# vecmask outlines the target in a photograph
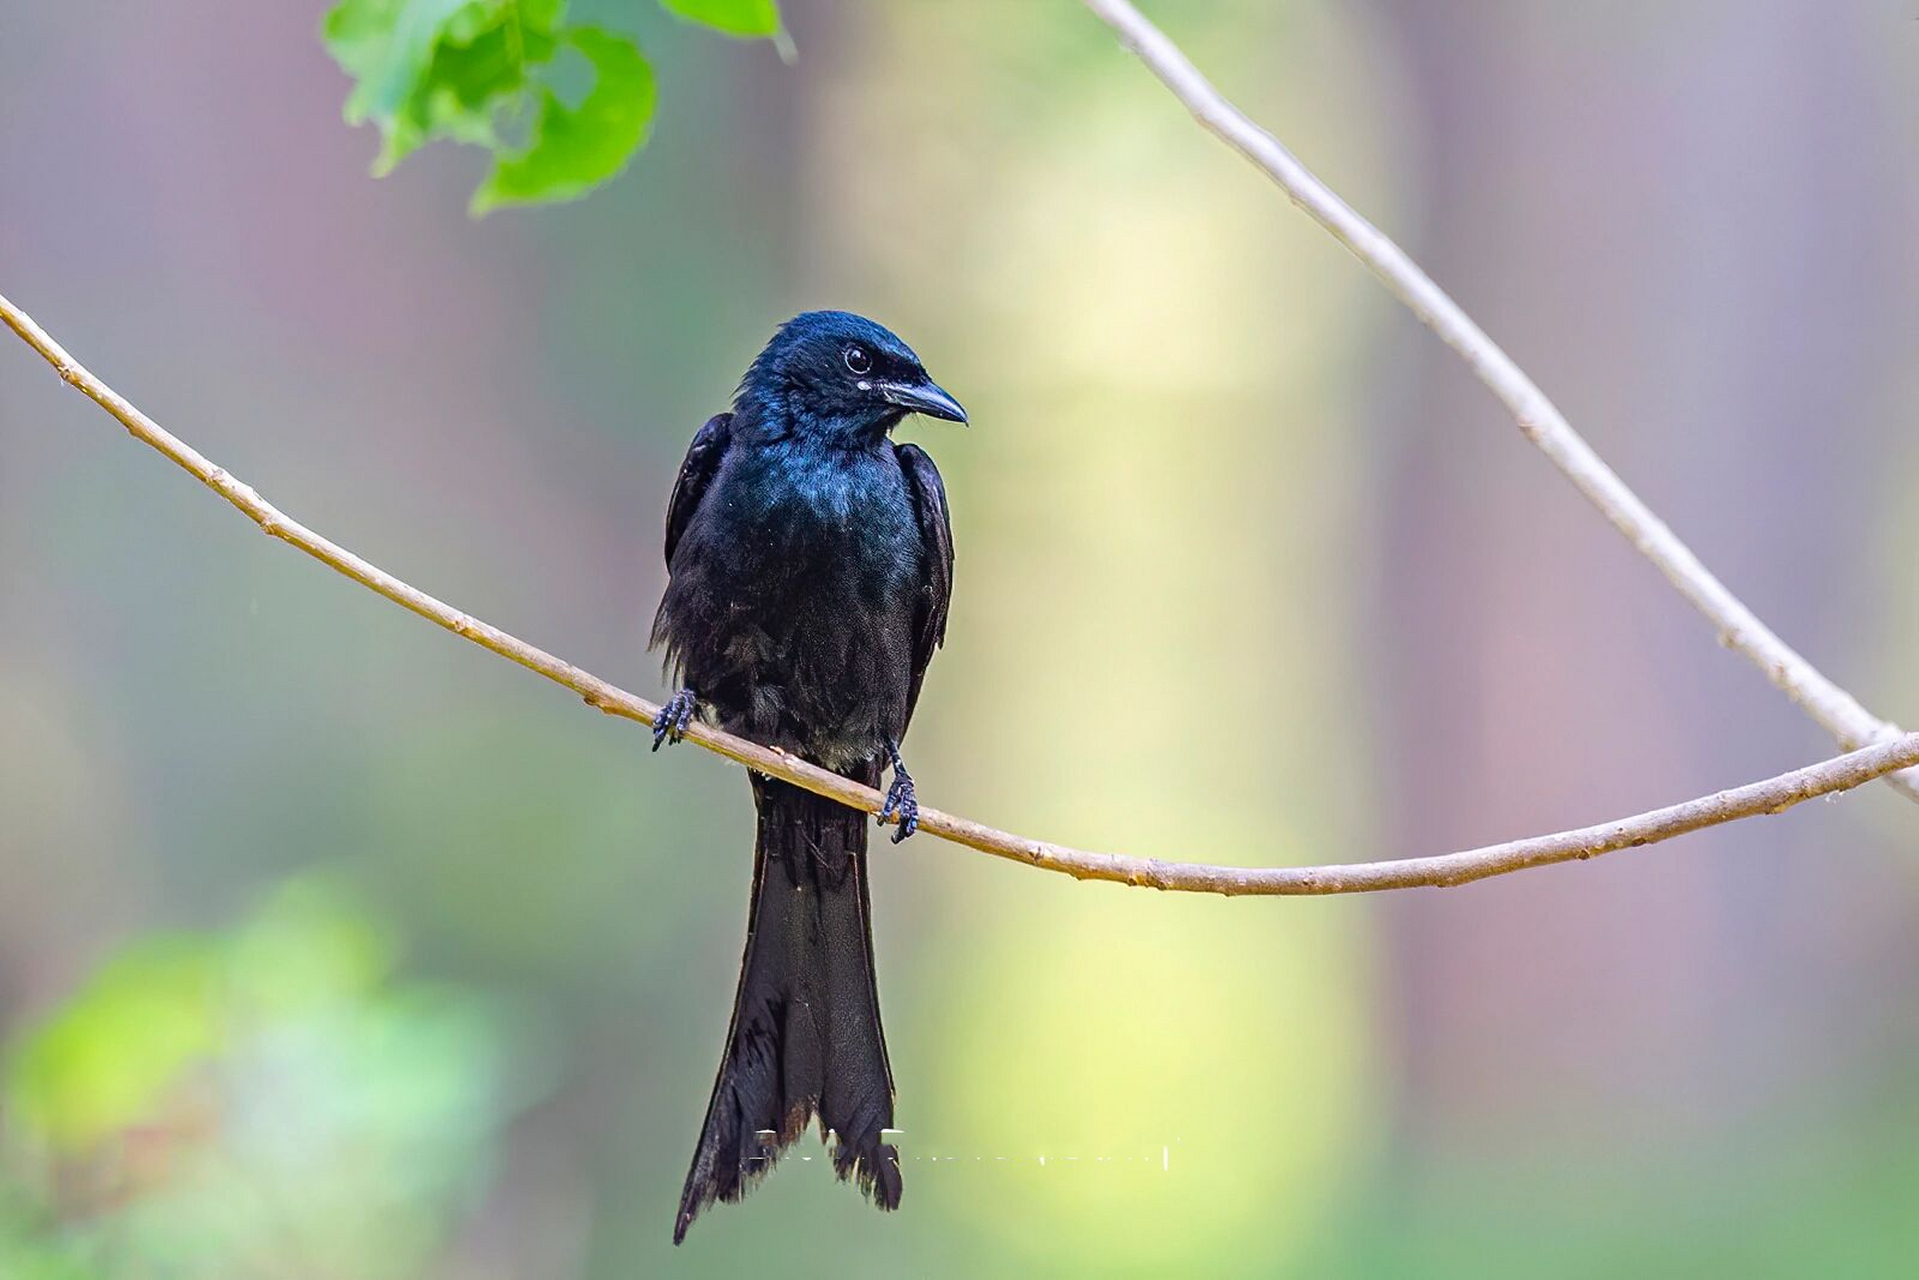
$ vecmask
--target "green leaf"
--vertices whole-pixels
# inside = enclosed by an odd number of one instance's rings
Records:
[[[322,37],[330,53],[346,72],[360,82],[374,75],[383,67],[389,55],[394,29],[405,0],[341,0],[322,20]],[[350,98],[346,111],[349,123],[364,118],[367,103],[360,101],[360,86]]]
[[[529,83],[529,70],[553,59],[559,44],[552,30],[527,22],[522,6],[508,5],[489,13],[480,5],[469,5],[450,20],[415,91],[403,109],[396,129],[415,141],[439,136],[496,149],[503,145],[496,126],[501,114],[512,115],[521,108]],[[377,172],[389,171],[402,155],[383,155]]]
[[[425,73],[444,25],[470,0],[344,0],[327,14],[322,31],[335,60],[358,81],[343,110],[348,123],[357,124],[370,119],[383,122],[392,118],[415,91]]]
[[[527,147],[514,153],[496,153],[496,165],[472,199],[471,212],[476,216],[505,205],[574,200],[617,175],[645,139],[654,112],[656,88],[650,65],[632,41],[591,26],[566,29],[561,38],[584,56],[593,70],[593,83],[577,107],[569,107],[549,85],[541,88],[539,109]]]
[[[375,122],[383,133],[383,146],[373,168],[377,177],[391,171],[406,155],[430,139],[444,137],[498,149],[497,120],[523,104],[528,88],[528,68],[551,59],[557,47],[555,28],[565,9],[565,0],[343,0],[327,15],[322,32],[333,57],[357,82],[345,105],[348,123]]]
[[[663,7],[678,16],[707,26],[727,34],[744,37],[774,38],[781,32],[781,22],[776,0],[661,0]]]
[[[428,140],[445,139],[484,147],[494,155],[494,165],[470,204],[475,216],[500,206],[576,199],[620,173],[645,140],[656,105],[652,67],[632,40],[594,27],[566,24],[567,0],[339,0],[323,20],[323,35],[330,52],[355,82],[344,109],[349,123],[376,123],[383,141],[372,172],[383,176]],[[785,40],[775,0],[662,0],[676,13],[728,33]],[[582,98],[561,87],[555,64],[564,49],[576,51],[592,79]]]

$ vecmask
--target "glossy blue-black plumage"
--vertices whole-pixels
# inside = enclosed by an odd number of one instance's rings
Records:
[[[876,785],[888,760],[896,767],[891,801],[908,832],[917,808],[898,754],[931,656],[944,637],[954,558],[944,490],[931,459],[916,446],[892,444],[888,433],[910,411],[965,422],[960,405],[929,379],[913,351],[882,326],[845,312],[810,312],[785,324],[748,369],[729,412],[709,420],[689,448],[669,507],[666,536],[669,583],[652,631],[683,694],[674,703],[676,715],[693,705],[721,727]],[[741,1197],[814,1116],[836,1134],[835,1164],[885,1208],[896,1207],[902,1189],[896,1152],[879,1137],[892,1123],[892,1085],[880,1023],[870,937],[864,816],[777,780],[754,779],[759,821],[747,944],[728,1042],[676,1221],[676,1242],[705,1205]]]
[[[670,578],[652,633],[678,682],[694,690],[704,711],[726,729],[841,770],[884,754],[903,739],[923,674],[943,634],[952,578],[952,545],[943,487],[931,460],[917,446],[892,444],[887,434],[907,412],[899,400],[945,398],[909,347],[874,322],[842,312],[813,312],[784,325],[746,373],[730,413],[708,421],[690,448],[669,511],[666,549]],[[865,353],[867,372],[848,368],[848,349]]]

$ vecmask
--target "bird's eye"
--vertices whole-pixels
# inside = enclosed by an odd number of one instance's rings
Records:
[[[857,375],[865,375],[872,370],[872,360],[870,354],[860,345],[847,346],[843,354],[844,363],[851,372]]]

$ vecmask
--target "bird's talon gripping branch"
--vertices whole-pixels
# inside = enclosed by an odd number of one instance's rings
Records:
[[[680,743],[697,707],[697,698],[692,688],[685,688],[676,693],[662,708],[652,727],[653,744],[652,749],[657,752],[664,743]]]
[[[882,825],[892,821],[897,822],[897,828],[891,841],[897,844],[912,836],[918,829],[918,807],[913,779],[905,768],[896,746],[889,742],[887,749],[894,776],[882,808],[877,816]]]

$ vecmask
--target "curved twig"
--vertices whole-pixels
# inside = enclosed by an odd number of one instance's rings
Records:
[[[1536,384],[1396,243],[1369,223],[1267,132],[1226,99],[1168,37],[1126,0],[1083,0],[1192,113],[1196,120],[1273,179],[1291,199],[1375,273],[1388,289],[1463,359],[1479,379],[1507,406],[1526,435],[1693,607],[1716,627],[1722,644],[1746,657],[1846,749],[1898,739],[1902,730],[1874,715],[1789,646],[1708,570],[1684,542],[1605,463]],[[1909,797],[1919,801],[1919,769],[1890,776],[1887,781]]]
[[[1596,826],[1435,857],[1318,867],[1239,868],[1091,852],[1022,837],[925,807],[919,811],[920,830],[983,852],[1079,878],[1169,890],[1237,895],[1321,895],[1426,886],[1446,886],[1660,841],[1717,824],[1782,810],[1812,798],[1849,789],[1898,769],[1919,765],[1919,734],[1913,734],[1742,787]],[[132,434],[213,489],[264,530],[421,617],[574,691],[603,712],[652,724],[660,708],[421,591],[287,516],[247,485],[168,432],[79,364],[32,319],[0,295],[0,318],[55,368],[61,377],[111,414]],[[696,723],[687,730],[688,739],[733,761],[868,812],[878,812],[880,793],[789,755]]]

